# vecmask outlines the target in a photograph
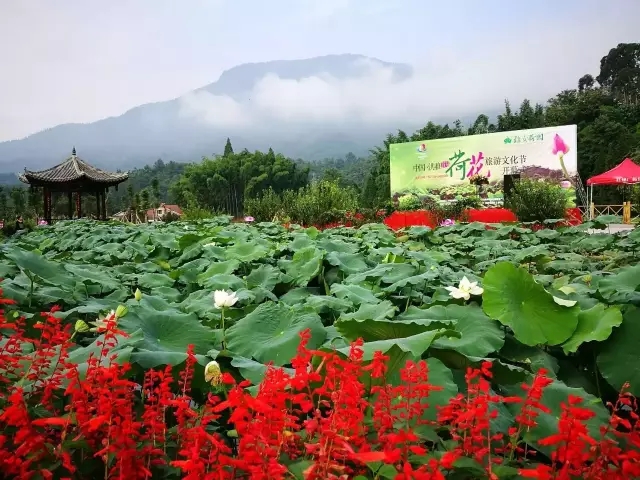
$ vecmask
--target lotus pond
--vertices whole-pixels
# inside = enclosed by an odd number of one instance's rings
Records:
[[[57,304],[62,308],[54,314],[73,326],[80,320],[89,323],[121,305],[128,307],[117,325],[128,334],[115,349],[119,362],[130,362],[134,379],[150,368],[184,364],[188,346],[192,344],[197,360],[194,388],[204,396],[210,387],[204,380],[204,366],[215,359],[223,371],[259,384],[269,363],[289,369],[304,330],[309,334],[308,348],[334,350],[348,355],[351,342],[361,337],[364,362],[371,361],[378,350],[390,357],[388,377],[393,384],[407,360],[427,359],[430,383],[443,388],[430,396],[430,409],[444,404],[465,387],[465,369],[488,360],[493,364],[492,388],[504,395],[518,395],[520,383],[530,380],[538,369],[545,368],[554,382],[545,391],[544,402],[550,409],[526,439],[531,443],[556,431],[561,404],[571,395],[581,396],[596,413],[593,428],[609,416],[605,403],[616,398],[618,390],[629,381],[631,393],[640,394],[640,229],[623,235],[587,234],[588,229],[605,229],[602,220],[558,229],[533,230],[524,225],[491,226],[475,223],[439,228],[413,227],[397,233],[380,224],[326,230],[287,228],[272,223],[244,224],[222,217],[197,223],[176,223],[139,226],[81,221],[58,224],[6,240],[0,252],[0,274],[4,296],[18,302],[6,309],[8,317],[21,315],[29,319]],[[82,366],[99,348],[97,334],[78,331],[70,359]],[[213,300],[215,290],[233,291],[238,301],[224,312],[224,321]],[[516,413],[505,404],[492,422],[496,430],[508,432]],[[463,277],[478,284],[467,298],[458,291]]]

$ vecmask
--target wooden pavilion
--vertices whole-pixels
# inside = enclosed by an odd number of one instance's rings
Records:
[[[71,156],[61,163],[48,169],[40,171],[30,171],[25,168],[24,174],[19,175],[19,179],[33,188],[41,188],[43,192],[44,212],[44,219],[51,225],[52,215],[52,193],[66,193],[68,197],[68,217],[73,219],[73,196],[76,195],[75,210],[77,219],[82,217],[82,193],[95,195],[98,215],[98,219],[106,220],[106,194],[109,188],[114,186],[117,191],[118,185],[128,179],[128,173],[112,173],[94,167],[78,157],[74,146]]]

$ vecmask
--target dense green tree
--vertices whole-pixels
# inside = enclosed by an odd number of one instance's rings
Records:
[[[287,190],[295,190],[308,184],[309,169],[300,166],[292,160],[276,153],[271,149],[266,153],[257,151],[252,153],[245,149],[239,153],[230,153],[212,158],[205,158],[202,162],[189,165],[170,191],[181,206],[205,208],[214,211],[228,213],[235,216],[243,215],[245,198],[254,198],[270,187],[277,193]]]
[[[157,177],[154,177],[151,183],[151,188],[153,203],[154,208],[158,208],[157,207],[160,201],[160,192],[159,181]]]
[[[601,59],[600,66],[600,72],[596,79],[601,86],[609,91],[615,99],[624,104],[631,105],[637,105],[640,101],[640,43],[630,43],[626,44],[620,44],[610,50],[608,54]]]
[[[132,183],[128,183],[127,188],[127,208],[133,209],[135,201],[134,200],[135,196],[134,192],[134,188]]]
[[[336,181],[341,187],[355,187],[362,190],[366,179],[372,169],[374,161],[372,157],[358,157],[350,151],[342,158],[327,158],[320,161],[310,162],[306,162],[300,159],[296,161],[301,167],[305,167],[309,169],[309,181],[325,180]]]
[[[114,212],[126,210],[131,207],[131,200],[134,192],[140,191],[146,188],[150,189],[151,197],[154,203],[154,206],[160,203],[175,203],[175,199],[171,197],[170,188],[180,177],[186,167],[187,163],[167,162],[159,159],[152,165],[148,165],[142,168],[133,170],[129,172],[129,179],[119,186],[118,190],[110,189],[108,200],[110,210]],[[129,193],[129,186],[131,186],[131,196]],[[154,189],[154,181],[157,185]]]
[[[17,187],[12,187],[9,193],[13,207],[13,211],[15,215],[24,215],[27,204],[27,190],[24,188],[15,186]]]
[[[6,222],[9,218],[10,213],[8,209],[8,201],[7,194],[5,188],[0,186],[0,220],[4,220]]]
[[[41,188],[32,188],[27,188],[27,207],[28,213],[34,215],[32,216],[38,217],[42,210],[43,206],[43,196]]]
[[[147,210],[151,207],[149,190],[145,189],[140,192],[140,209],[146,214]]]

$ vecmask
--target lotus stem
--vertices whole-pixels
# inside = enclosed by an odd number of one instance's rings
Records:
[[[559,156],[559,160],[560,162],[561,168],[564,174],[567,179],[570,179],[570,176],[568,172],[564,163],[564,154],[561,153]]]

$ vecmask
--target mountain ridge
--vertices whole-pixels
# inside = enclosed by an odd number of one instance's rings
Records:
[[[355,78],[364,75],[372,64],[389,69],[393,74],[393,79],[399,81],[409,78],[413,73],[413,68],[407,64],[388,62],[358,54],[333,54],[298,60],[279,60],[242,64],[223,71],[218,80],[171,99],[134,106],[121,114],[86,123],[67,123],[54,126],[19,139],[0,142],[0,172],[15,172],[16,167],[36,170],[50,167],[66,158],[74,144],[82,156],[98,167],[116,169],[139,167],[161,158],[170,161],[193,161],[222,149],[224,139],[231,137],[236,148],[263,149],[271,147],[291,157],[312,160],[342,155],[349,151],[359,154],[366,152],[383,132],[378,130],[367,132],[345,132],[338,140],[335,134],[324,134],[311,131],[287,139],[287,123],[282,124],[282,136],[278,133],[262,134],[238,127],[218,128],[205,125],[182,115],[182,98],[193,93],[204,92],[217,96],[226,96],[240,102],[247,101],[244,97],[266,76],[275,75],[282,79],[299,80],[315,76],[328,75],[338,79]]]

